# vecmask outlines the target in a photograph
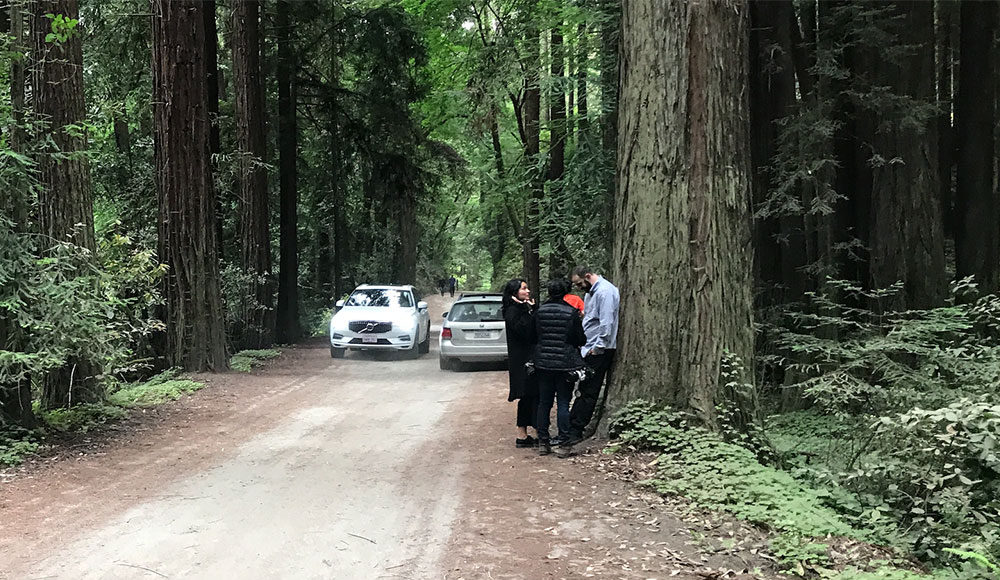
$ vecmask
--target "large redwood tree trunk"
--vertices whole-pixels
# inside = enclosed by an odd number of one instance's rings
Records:
[[[209,158],[210,127],[205,83],[206,69],[203,3],[198,0],[152,0],[155,162],[159,211],[159,259],[168,266],[164,291],[166,306],[167,356],[169,364],[191,370],[223,371],[228,367],[219,278],[219,267],[215,234],[215,194]]]
[[[962,2],[960,10],[960,57],[958,91],[955,107],[956,173],[955,215],[956,269],[959,276],[974,275],[982,290],[992,292],[1000,288],[1000,207],[993,176],[994,134],[996,123],[996,58],[993,39],[997,18],[997,2],[993,0],[980,2]]]
[[[274,320],[267,184],[267,173],[265,167],[265,143],[263,77],[261,67],[260,0],[236,0],[233,5],[233,66],[237,144],[240,157],[239,202],[240,222],[241,266],[250,284],[244,291],[240,331],[233,340],[241,348],[263,348],[272,345]]]
[[[530,26],[526,33],[527,55],[525,66],[523,119],[524,129],[524,162],[528,167],[530,186],[528,205],[521,242],[523,259],[523,276],[535,296],[539,295],[541,285],[540,275],[539,235],[541,206],[544,196],[543,181],[537,170],[540,152],[540,131],[541,91],[539,75],[541,66],[540,57],[540,34],[537,28]]]
[[[622,63],[619,116],[617,209],[613,280],[621,290],[621,314],[615,387],[610,398],[612,407],[642,397],[693,411],[706,426],[717,427],[716,405],[724,401],[719,371],[726,351],[738,356],[750,366],[753,349],[751,290],[750,178],[746,75],[748,14],[746,4],[735,0],[691,0],[685,3],[656,0],[627,0],[623,2]],[[746,421],[753,417],[755,400],[737,400]]]
[[[893,300],[897,308],[929,308],[942,304],[947,291],[945,271],[943,222],[940,208],[936,118],[930,116],[921,123],[883,118],[883,127],[875,133],[875,152],[888,161],[874,167],[872,188],[870,269],[873,288],[884,288],[896,282],[904,283],[904,292]],[[934,76],[927,73],[934,69],[934,3],[922,0],[895,3],[893,15],[899,18],[898,34],[900,43],[913,48],[904,58],[889,59],[880,56],[877,64],[880,80],[890,85],[894,92],[928,105],[936,100]]]
[[[291,19],[291,4],[287,1],[279,1],[276,5],[276,15],[275,32],[277,36],[278,63],[277,70],[278,98],[278,127],[280,210],[279,274],[276,319],[276,340],[281,343],[295,342],[300,337],[298,285],[298,218],[297,163],[298,141],[295,86],[294,82],[297,63]]]
[[[82,30],[72,30],[65,39],[46,38],[53,33],[51,14],[73,20],[80,18],[77,0],[37,0],[33,5],[32,29],[34,64],[32,90],[35,118],[41,125],[35,140],[44,145],[36,156],[39,182],[38,211],[40,230],[46,245],[69,242],[92,252],[96,251],[91,180],[86,152],[87,144],[86,135],[78,128],[86,119],[83,76]],[[64,368],[49,373],[43,381],[42,406],[53,408],[100,399],[102,394],[94,377],[96,370],[91,362],[72,357]],[[67,30],[60,30],[55,34],[65,34]]]

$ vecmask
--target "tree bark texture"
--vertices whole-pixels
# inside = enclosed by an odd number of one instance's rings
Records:
[[[204,0],[203,16],[205,29],[206,83],[208,98],[208,114],[211,125],[209,138],[210,148],[210,154],[214,156],[221,153],[219,118],[219,97],[218,38],[216,0]],[[217,196],[216,205],[216,244],[219,251],[219,258],[223,259],[224,241],[224,230],[223,207],[221,196]],[[214,173],[216,169],[216,164],[213,157],[212,168]]]
[[[993,292],[1000,289],[1000,227],[1000,207],[993,177],[994,129],[996,124],[995,77],[996,58],[993,37],[996,28],[997,4],[995,0],[980,2],[962,2],[960,10],[960,46],[959,79],[955,110],[956,152],[956,193],[955,200],[956,222],[956,270],[960,277],[974,275],[982,291]]]
[[[82,31],[76,29],[66,41],[47,41],[46,36],[52,32],[52,21],[45,14],[61,15],[70,19],[79,19],[78,0],[37,0],[34,5],[33,39],[35,59],[32,84],[34,111],[38,121],[45,123],[39,140],[52,139],[38,157],[38,172],[40,183],[38,204],[41,233],[57,242],[70,242],[93,252],[96,248],[94,233],[92,192],[88,161],[85,154],[87,143],[80,124],[87,120],[84,99],[82,45]]]
[[[736,0],[692,0],[688,2],[663,2],[659,0],[624,0],[623,10],[618,183],[614,279],[622,293],[615,391],[612,395],[612,407],[642,397],[693,411],[707,426],[717,427],[716,404],[723,400],[720,378],[720,362],[727,351],[740,357],[744,365],[750,365],[753,349],[751,290],[750,171],[746,76],[748,14],[746,5]],[[754,402],[742,401],[741,409]]]
[[[197,0],[152,0],[153,27],[153,64],[155,157],[159,215],[159,257],[168,267],[164,291],[166,305],[167,357],[170,364],[197,371],[222,371],[228,367],[219,278],[219,265],[214,230],[216,205],[209,155],[210,126],[205,83],[206,68],[203,3]]]
[[[525,129],[524,160],[528,170],[531,189],[521,242],[523,258],[523,275],[533,294],[537,296],[540,290],[540,265],[539,246],[540,214],[544,193],[542,177],[539,173],[541,93],[540,82],[540,34],[537,28],[530,25],[526,33],[527,55],[525,66],[523,120]]]
[[[39,183],[38,194],[38,215],[41,234],[46,238],[45,244],[72,243],[92,253],[96,251],[91,180],[86,152],[87,140],[82,125],[86,120],[83,77],[82,33],[81,29],[53,31],[54,18],[48,18],[49,14],[76,21],[79,17],[78,0],[38,0],[33,5],[32,37],[34,59],[32,89],[35,119],[41,124],[35,137],[43,146],[36,156]],[[95,370],[89,361],[71,358],[64,368],[50,372],[43,381],[42,405],[47,408],[64,407],[75,403],[99,400],[102,394],[94,377]],[[66,38],[46,38],[51,34],[66,34]]]
[[[935,19],[937,90],[937,103],[939,110],[937,122],[938,151],[939,199],[944,225],[944,234],[946,238],[954,238],[954,214],[953,205],[954,133],[952,124],[954,111],[954,58],[955,52],[952,38],[957,27],[960,4],[947,0],[936,0],[935,5],[936,15]]]
[[[274,320],[267,182],[267,173],[264,165],[265,155],[264,87],[260,58],[260,0],[238,0],[233,3],[233,67],[237,145],[240,158],[239,201],[240,223],[241,265],[250,285],[244,289],[241,319],[242,326],[233,341],[241,348],[259,349],[272,345]]]
[[[600,34],[601,38],[600,53],[600,132],[604,163],[602,174],[604,182],[604,212],[609,226],[615,211],[615,204],[618,130],[622,9],[622,0],[601,0],[598,4],[601,16]],[[612,254],[617,233],[613,228],[609,227],[605,245],[608,256]]]
[[[929,116],[922,124],[896,119],[882,120],[883,125],[875,134],[875,152],[885,160],[873,168],[871,249],[870,254],[871,281],[874,288],[885,288],[898,281],[904,284],[903,294],[893,300],[897,308],[929,308],[941,305],[948,289],[945,274],[943,225],[939,202],[936,118]],[[892,60],[880,56],[876,65],[881,82],[887,82],[895,94],[908,97],[925,104],[935,103],[935,78],[928,71],[934,71],[934,6],[932,2],[915,0],[895,3],[893,14],[899,18],[897,32],[900,43],[913,48],[905,56]]]
[[[298,269],[298,189],[297,176],[298,133],[296,111],[295,73],[297,66],[291,19],[291,6],[287,0],[277,2],[275,11],[278,59],[277,73],[278,101],[279,195],[280,201],[279,236],[279,273],[276,320],[276,340],[280,343],[292,343],[298,340],[301,334],[299,324]]]
[[[565,46],[559,23],[550,32],[550,48],[551,54],[549,99],[550,124],[549,166],[546,178],[549,183],[549,201],[546,221],[553,226],[547,228],[550,239],[550,248],[548,264],[550,278],[566,277],[571,266],[572,257],[565,242],[565,237],[558,225],[566,214],[565,202],[562,198],[562,181],[565,171],[565,160],[566,142],[568,133],[565,76]]]

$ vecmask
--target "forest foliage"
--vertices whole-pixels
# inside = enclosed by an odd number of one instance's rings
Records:
[[[658,405],[676,400],[672,385],[650,385],[655,405],[629,406],[611,428],[626,443],[663,452],[653,486],[779,531],[775,554],[821,568],[823,538],[831,534],[886,545],[931,565],[1000,560],[1000,403],[996,396],[1000,373],[1000,194],[997,189],[997,2],[826,2],[779,0],[747,3],[747,102],[751,180],[752,235],[755,359],[721,365],[720,392],[738,393],[759,419],[729,430],[736,411],[717,400],[722,434],[703,429],[681,408],[661,412]],[[240,151],[236,86],[244,80],[232,57],[245,28],[233,22],[235,0],[198,3],[207,13],[205,86],[211,89],[204,121],[217,133],[210,153],[219,279],[229,366],[245,371],[277,352],[270,343],[247,345],[248,330],[293,339],[323,324],[333,302],[361,282],[401,282],[431,290],[437,280],[455,274],[462,288],[493,289],[515,275],[538,283],[582,263],[609,275],[619,222],[617,173],[621,2],[608,0],[268,0],[260,4],[263,156]],[[148,0],[0,0],[0,461],[10,462],[38,448],[40,423],[50,431],[83,428],[197,388],[174,377],[149,379],[171,366],[166,344],[168,267],[161,247],[154,116],[153,25]],[[79,46],[85,116],[63,127],[51,127],[32,85],[43,55]],[[54,186],[50,169],[72,165],[85,166],[93,225],[76,222],[55,236],[42,232]],[[248,169],[266,171],[266,215],[270,270],[251,270],[244,262],[247,209],[239,191]],[[676,353],[653,349],[642,365],[663,365]],[[290,299],[277,280],[286,275],[298,293]],[[292,300],[294,325],[275,313]],[[84,146],[60,151],[54,144],[65,137]],[[68,378],[69,389],[54,391],[52,377]],[[292,129],[279,120],[290,98]]]

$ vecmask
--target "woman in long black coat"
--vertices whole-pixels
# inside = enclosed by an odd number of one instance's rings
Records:
[[[536,377],[528,372],[526,365],[533,356],[535,341],[534,303],[531,299],[527,283],[521,279],[513,279],[508,282],[503,291],[503,314],[505,323],[508,354],[510,387],[508,401],[517,401],[517,412],[516,421],[518,436],[515,441],[516,447],[531,447],[537,444],[537,439],[528,434],[527,429],[535,427],[538,402],[538,386]]]

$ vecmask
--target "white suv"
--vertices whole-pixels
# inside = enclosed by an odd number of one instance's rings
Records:
[[[463,293],[444,316],[440,338],[440,350],[439,361],[441,370],[456,370],[462,368],[466,362],[497,362],[506,360],[508,356],[506,340],[505,324],[502,314],[502,298],[501,294],[481,293]]]
[[[330,321],[330,350],[332,358],[343,358],[347,349],[364,350],[402,351],[414,358],[430,351],[430,323],[427,303],[421,301],[418,291],[412,286],[361,285],[355,289],[347,300],[338,300],[336,310]]]

